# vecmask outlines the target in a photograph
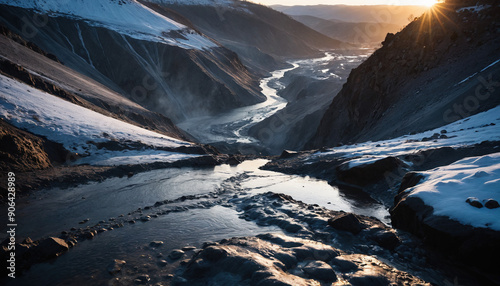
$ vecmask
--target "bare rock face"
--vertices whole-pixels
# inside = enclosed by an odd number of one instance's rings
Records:
[[[52,162],[60,162],[65,160],[66,151],[61,144],[55,143],[21,130],[1,120],[0,121],[0,160],[2,163],[0,167],[0,171],[16,171],[20,172],[43,169],[52,167]]]
[[[357,254],[348,255],[339,250],[318,242],[276,234],[266,234],[255,237],[249,237],[226,239],[214,244],[208,245],[193,257],[187,265],[182,269],[183,274],[173,279],[180,282],[174,285],[206,285],[212,283],[238,285],[318,285],[322,283],[331,283],[337,281],[345,281],[354,285],[384,285],[408,283],[414,285],[431,285],[411,275],[393,268],[370,256]],[[324,255],[328,252],[332,255]]]

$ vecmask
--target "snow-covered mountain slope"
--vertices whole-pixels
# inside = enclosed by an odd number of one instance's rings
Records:
[[[239,1],[235,0],[146,0],[149,2],[161,4],[169,4],[190,5],[195,5],[214,6],[226,6]]]
[[[134,0],[106,0],[102,1],[88,0],[56,1],[52,0],[0,0],[0,4],[4,4],[24,8],[33,9],[38,12],[46,13],[52,16],[58,16],[73,17],[84,20],[91,25],[104,27],[121,33],[140,40],[156,41],[189,49],[201,49],[215,47],[218,45],[214,42],[181,24],[148,8]]]
[[[221,46],[200,49],[188,48],[182,43],[191,43],[188,37],[179,30],[172,30],[160,36],[175,39],[174,44],[157,41],[156,36],[147,38],[135,37],[117,25],[111,24],[104,26],[92,20],[56,13],[40,15],[31,9],[2,5],[0,12],[0,22],[13,32],[27,38],[45,51],[54,55],[68,67],[103,84],[149,110],[163,115],[177,122],[189,117],[223,112],[235,108],[255,104],[264,100],[264,96],[260,93],[257,76],[244,67],[235,53]],[[158,16],[140,3],[129,1],[127,5],[134,9],[142,9],[161,20],[163,16]],[[28,35],[25,30],[26,24],[36,28],[36,32]],[[97,10],[100,2],[87,1],[88,5]],[[147,27],[154,27],[155,23],[142,23]],[[134,26],[141,21],[131,21]],[[117,3],[117,9],[124,9]],[[27,24],[18,19],[25,19]],[[131,19],[135,18],[131,15],[127,15]]]
[[[172,11],[189,20],[189,24],[237,53],[246,65],[260,72],[266,72],[279,66],[277,62],[284,57],[308,57],[320,55],[319,50],[328,50],[340,48],[344,43],[326,36],[298,22],[286,15],[263,5],[248,1],[226,1],[222,0],[212,1],[183,1],[141,0],[141,2],[158,11]]]
[[[106,86],[80,73],[29,48],[28,44],[21,41],[18,37],[3,30],[7,36],[0,35],[0,69],[2,73],[41,89],[77,104],[111,117],[142,127],[148,128],[169,136],[181,139],[186,138],[185,134],[181,131],[166,117],[146,109],[118,92],[119,88],[109,80],[105,80]],[[21,44],[15,41],[20,40]]]
[[[191,146],[191,143],[179,140],[129,124],[87,109],[31,87],[10,78],[0,75],[0,116],[16,127],[43,136],[52,141],[63,144],[66,149],[85,157],[85,163],[100,162],[104,164],[129,164],[137,161],[138,157],[142,156],[141,164],[153,161],[164,161],[190,158],[194,155],[181,155],[170,152],[143,149],[125,152],[109,152],[105,149],[97,148],[96,143],[114,142],[125,146],[139,144],[144,147],[173,149],[179,147]],[[135,156],[137,158],[132,160],[124,157]],[[121,159],[111,159],[117,156]]]

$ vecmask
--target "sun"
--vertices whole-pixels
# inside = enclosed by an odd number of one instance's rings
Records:
[[[420,5],[430,7],[437,3],[439,1],[435,0],[416,0],[414,1],[416,5]]]

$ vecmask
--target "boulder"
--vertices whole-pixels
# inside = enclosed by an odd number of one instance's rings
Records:
[[[484,206],[489,209],[495,209],[500,207],[500,206],[499,202],[493,199],[489,199],[485,202]]]
[[[337,280],[336,274],[335,272],[330,265],[322,261],[312,261],[308,263],[303,267],[303,270],[310,278],[325,281],[332,282]]]
[[[126,263],[126,261],[117,259],[116,258],[113,262],[108,265],[107,269],[109,273],[113,275],[119,273],[122,269],[123,267]]]
[[[159,247],[163,246],[164,242],[162,241],[153,241],[148,244],[152,247],[158,248]]]
[[[179,249],[175,250],[173,250],[169,255],[168,257],[173,260],[177,260],[181,258],[183,255],[184,257],[185,252]]]
[[[37,253],[39,260],[43,261],[58,257],[63,253],[70,249],[68,245],[63,239],[52,237],[48,238],[40,241],[38,245],[33,250]]]
[[[388,230],[380,229],[370,236],[375,241],[382,247],[391,251],[395,249],[401,242],[397,235],[393,232]]]
[[[470,197],[466,199],[466,202],[472,206],[478,208],[482,208],[483,206],[483,205],[479,200],[479,199],[474,197]]]
[[[351,167],[350,166],[349,162],[344,163],[336,168],[337,177],[342,181],[360,186],[364,186],[373,183],[377,182],[384,179],[387,172],[391,172],[403,166],[407,166],[401,160],[395,157],[387,157],[374,162]]]
[[[338,230],[341,230],[350,232],[354,234],[357,234],[366,227],[358,218],[357,216],[351,213],[347,213],[328,220],[328,225]]]
[[[299,153],[295,151],[285,150],[281,153],[281,154],[279,158],[281,159],[285,159],[293,157],[298,155]]]

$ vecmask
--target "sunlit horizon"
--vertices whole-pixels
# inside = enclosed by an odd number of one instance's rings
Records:
[[[400,5],[405,6],[409,5],[424,6],[430,7],[438,2],[438,0],[349,0],[351,1],[343,0],[256,0],[252,2],[268,5],[283,5],[287,6],[302,5],[353,5],[351,6],[360,5]]]

